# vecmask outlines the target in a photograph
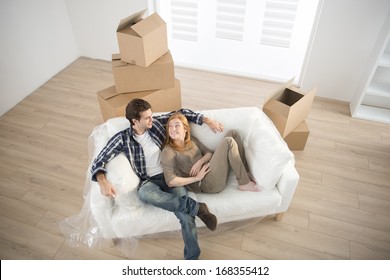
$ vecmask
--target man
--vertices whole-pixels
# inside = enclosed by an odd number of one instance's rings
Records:
[[[184,245],[184,259],[198,259],[200,254],[200,250],[197,239],[197,234],[195,220],[195,216],[198,216],[206,225],[211,230],[215,230],[217,223],[216,216],[209,212],[207,205],[203,203],[199,203],[188,196],[185,187],[169,188],[165,181],[161,164],[161,150],[166,137],[165,128],[166,123],[172,113],[154,117],[152,115],[151,105],[146,101],[142,99],[132,99],[126,107],[126,117],[130,123],[130,128],[123,130],[112,137],[94,161],[91,168],[92,176],[92,180],[97,181],[100,187],[102,195],[113,198],[116,194],[115,188],[106,178],[106,173],[105,164],[111,160],[120,153],[124,152],[132,167],[137,175],[140,179],[140,183],[138,187],[138,193],[140,200],[166,210],[174,213],[180,221]],[[205,122],[213,132],[220,132],[224,130],[221,124],[204,116],[187,109],[178,110],[187,117],[189,121],[201,125]]]

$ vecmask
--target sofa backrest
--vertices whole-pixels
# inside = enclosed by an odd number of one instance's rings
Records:
[[[229,130],[234,130],[238,131],[241,137],[244,141],[257,119],[263,118],[264,122],[268,122],[268,118],[259,108],[255,107],[242,107],[238,108],[219,109],[198,111],[208,117],[223,124],[224,128],[224,133],[212,133],[206,124],[199,126],[195,124],[191,124],[192,135],[196,137],[204,144],[210,148],[214,150]],[[267,124],[272,126],[272,122]]]

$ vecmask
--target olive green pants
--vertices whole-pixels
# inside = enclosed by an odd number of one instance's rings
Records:
[[[237,132],[233,130],[228,132],[225,137],[218,146],[212,156],[210,163],[210,171],[203,179],[200,186],[201,192],[208,193],[217,193],[221,191],[225,188],[230,168],[231,168],[236,177],[239,185],[249,184],[250,180],[247,173],[248,172],[248,168],[245,156],[245,153],[241,138]]]

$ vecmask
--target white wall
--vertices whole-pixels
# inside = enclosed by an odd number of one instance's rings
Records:
[[[370,60],[371,52],[373,48],[390,7],[390,0],[324,0],[321,15],[319,19],[318,26],[314,39],[306,70],[302,79],[301,88],[304,92],[316,86],[318,87],[317,95],[328,98],[350,102],[356,93],[359,82]]]
[[[1,40],[0,49],[0,116],[27,96],[61,70],[75,60],[80,55],[73,34],[64,0],[0,0],[0,36]]]
[[[0,36],[1,40],[0,49],[0,116],[10,109],[75,60],[81,56],[107,60],[111,60],[112,53],[118,52],[117,40],[115,31],[120,19],[136,11],[147,8],[148,0],[16,0],[0,0]]]
[[[65,0],[68,8],[70,19],[81,56],[106,60],[111,60],[112,53],[118,53],[119,49],[117,44],[116,29],[120,20],[134,13],[148,8],[148,0]]]

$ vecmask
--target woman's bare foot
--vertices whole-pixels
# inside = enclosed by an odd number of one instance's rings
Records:
[[[248,191],[257,192],[261,191],[261,188],[260,187],[256,185],[256,183],[252,181],[251,181],[247,184],[243,185],[239,185],[238,188],[243,191]]]

